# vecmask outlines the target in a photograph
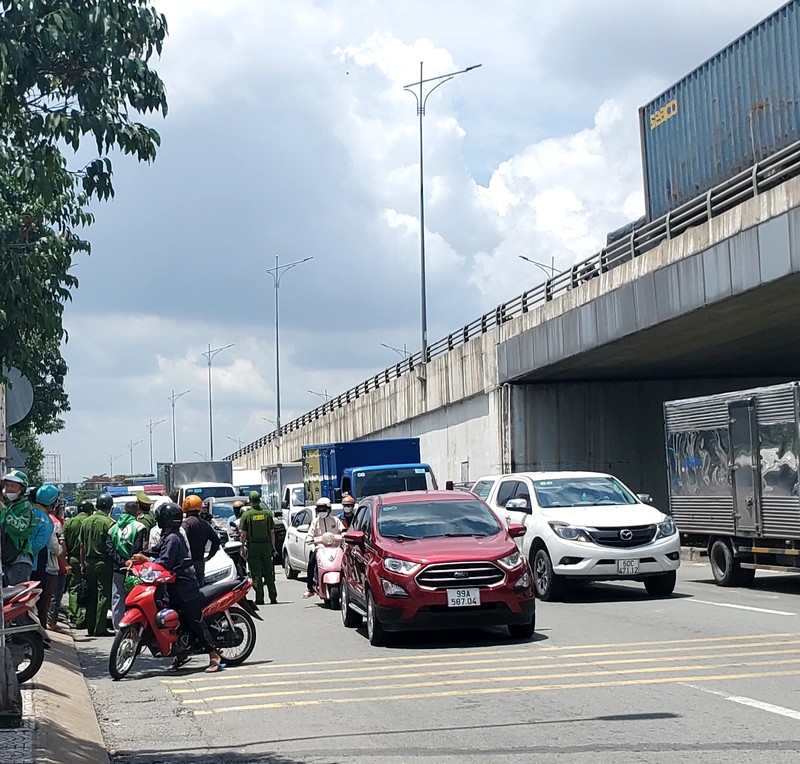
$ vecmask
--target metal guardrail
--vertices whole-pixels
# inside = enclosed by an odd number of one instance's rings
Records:
[[[499,306],[428,346],[428,360],[442,355],[539,306],[551,301],[595,277],[637,257],[693,227],[700,225],[800,173],[800,140],[734,176],[724,183],[672,210],[668,214],[634,229],[630,234],[604,248],[594,255]],[[287,434],[323,417],[375,389],[411,372],[421,364],[421,353],[417,352],[281,427],[280,431],[271,432],[224,458],[228,460],[237,459],[267,444],[279,436]]]

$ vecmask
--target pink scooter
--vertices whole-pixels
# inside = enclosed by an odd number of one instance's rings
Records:
[[[317,577],[314,583],[314,589],[317,595],[333,610],[338,610],[340,606],[340,598],[341,590],[340,586],[342,562],[343,558],[342,535],[326,532],[313,540],[316,547],[317,565]]]

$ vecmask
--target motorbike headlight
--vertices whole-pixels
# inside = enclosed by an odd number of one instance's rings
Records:
[[[511,554],[496,561],[507,570],[512,570],[520,566],[523,562],[523,557],[517,550]]]
[[[386,596],[393,597],[406,597],[409,595],[404,588],[391,581],[385,579],[381,579],[383,591]]]
[[[556,535],[565,540],[591,543],[592,541],[585,529],[561,523],[550,522],[549,524]]]
[[[665,521],[658,524],[657,528],[656,539],[668,537],[677,533],[677,528],[673,520],[670,518]]]
[[[411,575],[417,571],[422,566],[418,563],[394,558],[386,558],[384,561],[384,566],[386,570],[405,575]]]

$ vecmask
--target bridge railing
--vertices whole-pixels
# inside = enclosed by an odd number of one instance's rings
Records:
[[[800,173],[800,140],[754,165],[692,200],[673,209],[666,215],[632,230],[630,234],[612,243],[595,254],[486,313],[428,346],[428,360],[440,356],[545,303],[618,266],[635,258],[691,228],[702,224]],[[373,390],[411,372],[422,363],[421,353],[417,352],[282,426],[280,431],[270,432],[227,457],[230,461],[245,455],[277,438],[313,422],[359,398]]]

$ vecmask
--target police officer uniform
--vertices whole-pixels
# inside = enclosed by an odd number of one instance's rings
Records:
[[[273,551],[275,521],[272,512],[261,504],[260,497],[257,491],[251,491],[250,496],[250,508],[243,513],[239,525],[240,531],[246,535],[247,559],[254,585],[256,596],[256,604],[264,604],[264,583],[267,587],[271,604],[277,603],[277,593],[275,582]]]
[[[104,509],[107,504],[109,510],[113,505],[113,500],[109,494],[102,494],[97,501],[98,510],[83,522],[80,529],[80,537],[83,555],[84,569],[87,581],[89,598],[86,609],[86,625],[89,636],[107,636],[107,616],[110,605],[113,574],[113,563],[107,551],[107,536],[114,522]],[[103,500],[108,495],[107,501]]]

